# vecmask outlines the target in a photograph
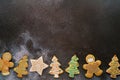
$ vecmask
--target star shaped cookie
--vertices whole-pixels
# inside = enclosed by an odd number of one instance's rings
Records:
[[[49,66],[43,62],[43,57],[42,56],[36,60],[32,59],[30,60],[32,65],[31,69],[30,67],[30,72],[38,72],[41,76],[43,71],[43,70]]]

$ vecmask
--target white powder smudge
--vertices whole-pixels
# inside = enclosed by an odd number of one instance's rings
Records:
[[[43,56],[45,61],[47,61],[49,59],[48,54],[50,51],[49,49],[42,49],[41,56]]]
[[[38,38],[33,38],[30,33],[31,32],[27,31],[23,33],[19,36],[22,37],[24,40],[25,45],[30,39],[32,41],[33,45],[34,48],[38,48],[39,46],[38,42],[37,41]]]
[[[29,56],[29,52],[28,51],[24,45],[21,45],[20,49],[21,47],[20,51],[16,52],[13,57],[13,58],[17,64],[19,60],[25,55]]]
[[[21,35],[19,36],[23,38],[25,43],[29,40],[33,40],[33,38],[31,37],[29,32],[27,30],[26,32],[21,34]]]
[[[19,60],[25,55],[28,55],[29,58],[28,65],[29,63],[28,72],[31,67],[30,57],[32,60],[33,54],[32,53],[29,52],[26,46],[26,44],[30,39],[32,41],[34,49],[38,49],[42,50],[35,53],[34,54],[36,54],[40,57],[41,56],[43,56],[43,60],[49,62],[50,61],[49,58],[48,53],[49,55],[50,51],[49,49],[45,49],[41,47],[38,43],[36,38],[31,37],[30,33],[27,31],[26,32],[21,34],[19,37],[22,37],[24,41],[23,40],[24,44],[19,45],[19,47],[13,44],[11,48],[11,50],[13,53],[13,60],[15,60],[15,62],[13,63],[18,64]],[[29,80],[33,79],[36,80],[40,79],[39,74],[37,73],[33,73],[29,72],[28,76],[23,78],[22,80]],[[12,70],[14,69],[11,69],[11,72],[9,76],[4,79],[7,80],[19,80],[21,79],[17,78],[17,74]],[[44,77],[46,76],[41,76]]]

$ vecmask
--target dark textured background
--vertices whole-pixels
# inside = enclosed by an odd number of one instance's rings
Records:
[[[59,79],[55,79],[58,80],[113,80],[109,78],[109,74],[106,74],[105,70],[109,67],[108,64],[115,53],[116,53],[120,60],[120,1],[118,0],[0,0],[0,51],[1,55],[4,51],[10,51],[13,55],[13,60],[16,64],[19,60],[24,54],[28,54],[29,58],[33,58],[36,59],[41,56],[43,56],[46,63],[49,64],[51,63],[51,59],[54,54],[58,57],[60,62],[62,65],[62,69],[64,69],[68,66],[68,62],[69,62],[74,53],[76,53],[80,60],[79,59],[80,67],[80,75],[78,75],[73,79],[69,78],[67,73],[62,74]],[[85,72],[87,72],[82,69],[82,65],[87,62],[85,62],[85,56],[89,53],[93,53],[96,57],[96,59],[101,59],[102,63],[101,67],[104,71],[103,75],[99,77],[94,76],[92,79],[88,79],[84,77]],[[48,72],[51,68],[47,68],[43,73],[43,76],[40,76],[36,73],[31,73],[27,76],[22,79],[18,79],[12,69],[11,68],[11,73],[9,76],[3,77],[0,73],[0,80],[54,80],[53,76],[49,75]],[[115,80],[120,80],[120,75],[119,77]],[[29,62],[30,65],[29,68],[31,67],[31,63]]]

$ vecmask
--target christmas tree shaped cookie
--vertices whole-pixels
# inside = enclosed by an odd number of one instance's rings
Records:
[[[116,78],[117,75],[120,75],[120,70],[119,69],[120,65],[118,61],[118,59],[116,55],[114,55],[111,62],[109,64],[110,67],[105,71],[110,74],[111,74],[110,77],[112,78]]]
[[[52,64],[51,62],[50,67],[52,67],[50,71],[48,72],[52,75],[54,75],[54,78],[59,78],[59,74],[62,74],[63,72],[63,70],[58,66],[62,66],[61,65],[58,61],[57,57],[55,55],[52,59]]]
[[[6,52],[4,53],[3,54],[1,59],[0,57],[0,71],[2,71],[2,74],[5,75],[9,75],[10,74],[9,69],[10,67],[11,69],[14,65],[14,63],[9,61],[12,59],[12,56],[10,52]]]
[[[65,71],[69,73],[69,77],[74,78],[75,73],[76,74],[80,74],[78,67],[79,67],[79,63],[77,62],[79,59],[75,54],[71,59],[70,63],[69,61],[69,65],[68,69],[67,67]]]
[[[28,68],[28,56],[23,56],[23,58],[19,61],[18,66],[14,68],[14,70],[17,74],[17,77],[22,78],[24,76],[22,75],[27,75],[28,73],[29,72],[25,69]]]
[[[84,64],[83,67],[83,69],[87,70],[87,73],[84,75],[88,78],[92,78],[94,73],[96,76],[100,76],[103,72],[99,67],[101,65],[101,61],[100,60],[96,60],[95,62],[95,58],[92,54],[88,54],[86,58],[86,62],[89,64]]]

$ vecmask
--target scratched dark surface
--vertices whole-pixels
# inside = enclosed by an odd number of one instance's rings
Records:
[[[13,60],[16,65],[19,60],[24,54],[28,54],[29,55],[29,59],[36,59],[41,56],[43,56],[44,60],[45,63],[50,64],[52,56],[55,55],[59,58],[59,62],[62,64],[61,68],[64,69],[68,67],[68,63],[75,52],[79,58],[80,68],[79,66],[80,74],[81,75],[75,75],[77,76],[73,79],[69,78],[67,73],[62,74],[59,79],[55,79],[49,74],[48,73],[50,69],[51,68],[48,68],[44,71],[42,76],[39,76],[38,73],[34,72],[33,73],[29,73],[29,75],[24,77],[25,78],[20,79],[16,77],[16,73],[11,68],[11,74],[8,76],[2,76],[0,72],[0,80],[112,80],[109,76],[105,71],[109,66],[108,65],[115,52],[120,60],[120,0],[0,0],[0,51],[1,55],[4,51],[9,51],[11,52],[13,56]],[[88,79],[84,77],[84,75],[86,71],[82,69],[82,65],[87,62],[85,62],[85,56],[89,53],[93,53],[96,57],[96,59],[100,59],[102,61],[102,65],[100,67],[105,72],[99,77],[94,76],[92,79]],[[115,80],[120,80],[120,76],[118,76]],[[31,63],[29,61],[29,68],[31,67]]]

